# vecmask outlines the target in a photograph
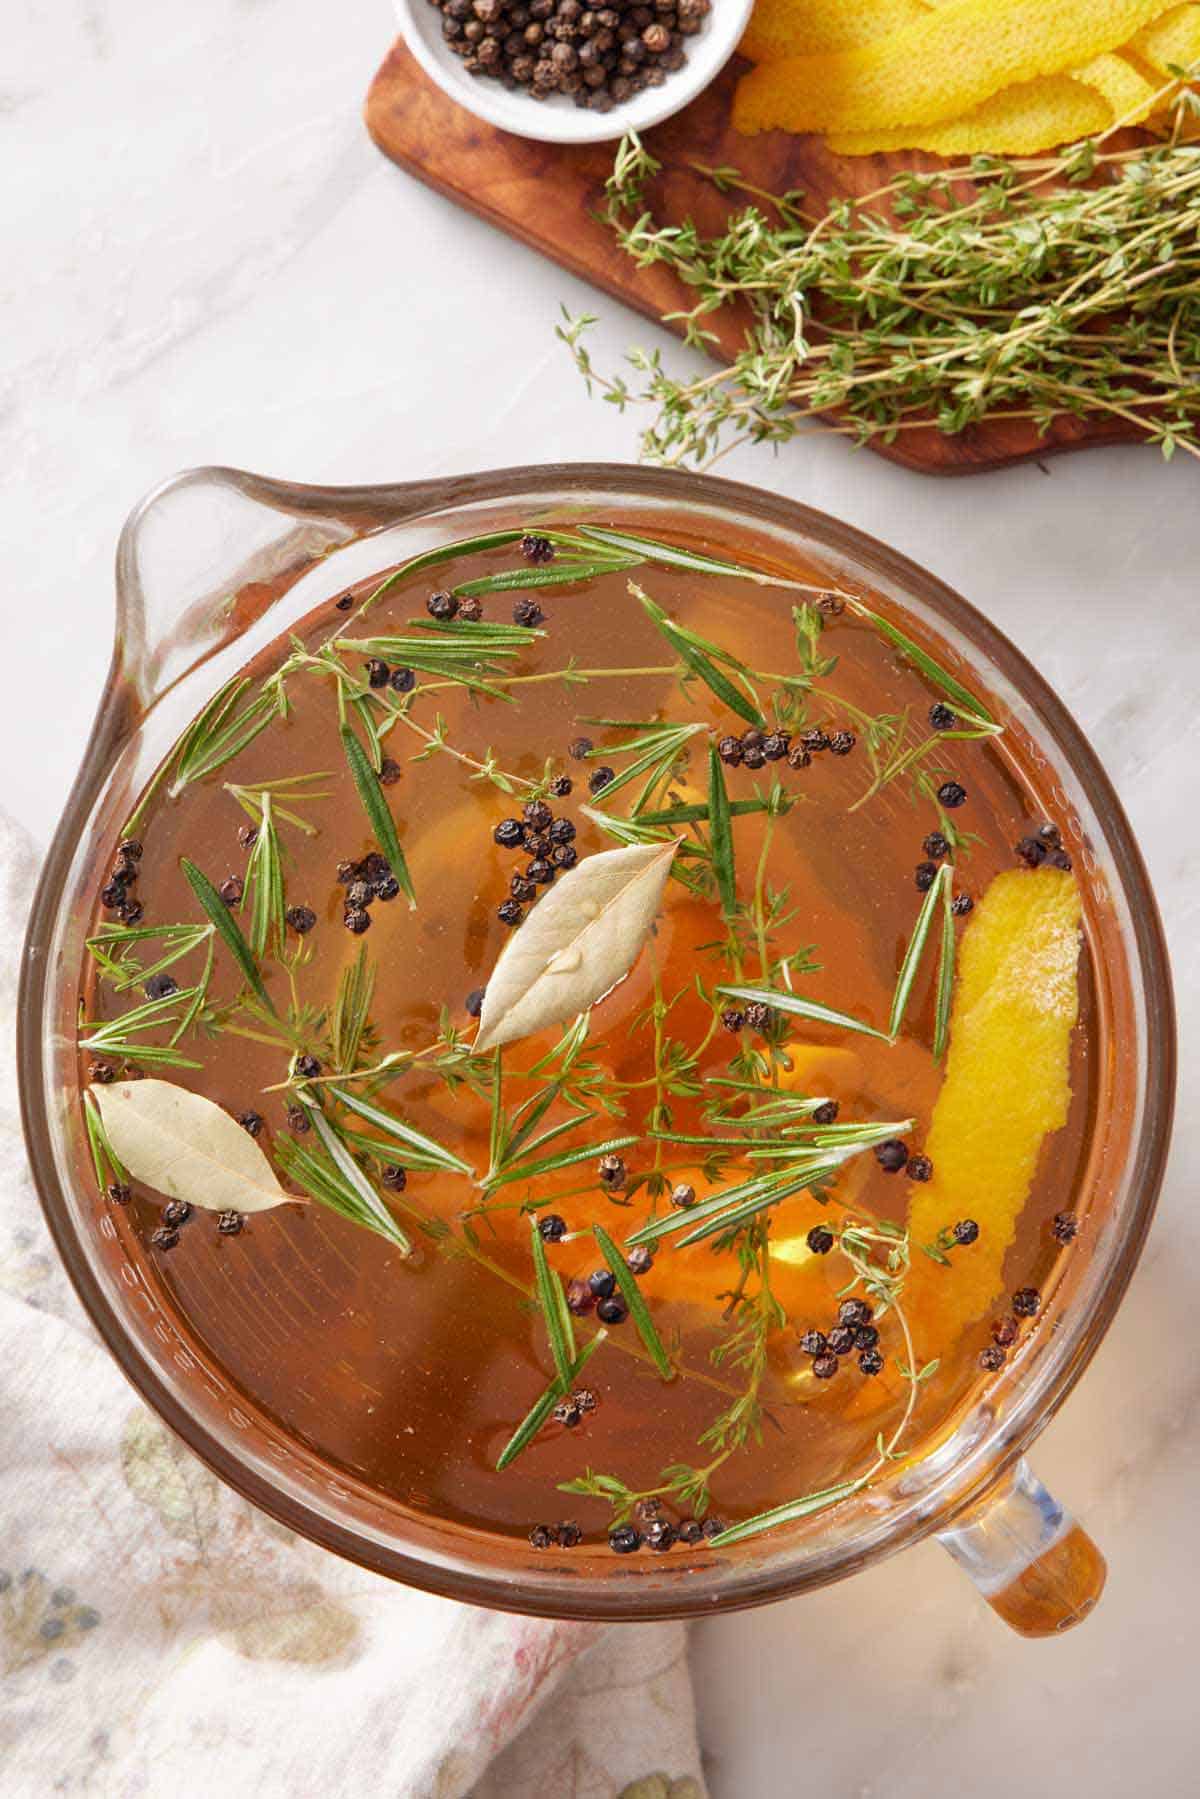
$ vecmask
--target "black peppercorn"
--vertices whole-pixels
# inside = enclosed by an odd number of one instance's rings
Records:
[[[1012,1296],[1012,1310],[1019,1317],[1032,1317],[1036,1315],[1041,1305],[1041,1296],[1037,1289],[1030,1287],[1018,1289]]]
[[[119,910],[126,902],[126,890],[124,884],[118,881],[112,881],[101,890],[100,897],[101,903],[106,910]]]
[[[402,694],[412,691],[416,683],[416,674],[411,668],[397,668],[392,671],[390,678],[390,685],[393,691]]]
[[[918,1182],[928,1182],[932,1177],[934,1171],[932,1161],[926,1156],[921,1154],[910,1156],[906,1165],[906,1172],[910,1180]]]
[[[527,533],[520,539],[520,549],[527,560],[536,565],[550,562],[554,556],[554,546],[550,539],[539,534]]]
[[[801,742],[793,742],[790,747],[787,756],[788,767],[799,770],[810,766],[812,758],[810,753]]]
[[[106,1194],[109,1200],[114,1204],[123,1206],[129,1204],[132,1198],[132,1188],[124,1182],[112,1182],[106,1189]]]
[[[1065,871],[1070,871],[1073,865],[1070,857],[1063,849],[1049,849],[1046,854],[1045,865],[1054,868]]]
[[[572,791],[573,784],[570,777],[564,774],[556,777],[550,783],[550,792],[557,797],[567,797]],[[572,828],[572,837],[574,834],[574,828]]]
[[[369,912],[365,908],[352,906],[344,910],[343,919],[344,927],[353,934],[363,934],[370,928],[371,920]]]
[[[374,898],[385,903],[392,901],[398,896],[401,890],[400,885],[395,876],[389,873],[373,883],[372,892]]]
[[[582,1539],[583,1533],[581,1527],[575,1521],[565,1521],[559,1523],[556,1528],[556,1536],[559,1548],[569,1549],[578,1545]]]
[[[426,602],[426,610],[434,619],[443,622],[451,620],[457,615],[459,608],[459,601],[452,592],[441,590],[430,595]]]
[[[855,734],[844,729],[830,735],[828,748],[831,754],[838,756],[846,756],[854,749],[857,740]]]
[[[829,738],[822,728],[815,727],[805,730],[800,737],[800,742],[804,749],[811,755],[824,751],[829,747]]]
[[[938,873],[937,866],[931,861],[924,861],[916,865],[914,872],[914,882],[919,892],[926,892],[931,888]]]
[[[152,1246],[163,1251],[168,1251],[177,1246],[180,1240],[180,1234],[178,1230],[164,1227],[159,1227],[152,1232],[149,1240]]]
[[[554,1407],[552,1415],[553,1421],[568,1429],[572,1429],[578,1426],[582,1420],[582,1415],[571,1399],[564,1399]]]
[[[298,935],[305,935],[314,927],[317,921],[316,913],[309,907],[301,905],[289,907],[285,914],[286,924]]]
[[[879,1166],[887,1173],[898,1172],[905,1167],[909,1158],[908,1146],[900,1139],[889,1139],[875,1146],[874,1153]]]
[[[735,1008],[728,1008],[721,1013],[721,1022],[724,1029],[732,1034],[737,1034],[744,1028],[746,1020],[743,1012]]]
[[[497,909],[497,918],[504,924],[511,927],[516,927],[522,922],[524,914],[522,907],[515,901],[510,899],[503,902]]]
[[[1034,837],[1027,836],[1020,839],[1014,846],[1014,855],[1030,867],[1038,867],[1046,858],[1046,846]]]
[[[858,1365],[863,1374],[869,1376],[874,1376],[882,1372],[884,1365],[884,1357],[877,1349],[871,1348],[862,1352],[858,1358]]]
[[[854,1334],[855,1347],[860,1350],[871,1350],[877,1346],[879,1339],[879,1331],[872,1323],[855,1327]]]
[[[997,1344],[986,1346],[980,1353],[979,1358],[980,1366],[990,1372],[996,1371],[1004,1366],[1006,1359],[1006,1351]]]
[[[569,1310],[576,1315],[586,1315],[595,1305],[595,1297],[587,1282],[579,1279],[573,1279],[568,1284],[566,1290],[566,1302]]]
[[[289,1128],[296,1134],[305,1134],[311,1127],[311,1121],[308,1113],[301,1106],[287,1106],[286,1111],[286,1122]]]
[[[226,1210],[218,1214],[217,1224],[218,1232],[223,1235],[233,1235],[240,1234],[244,1227],[245,1220],[243,1215],[235,1210]]]
[[[503,848],[515,848],[521,846],[523,839],[523,827],[521,821],[514,818],[504,818],[496,825],[493,832],[494,841]]]
[[[533,880],[529,879],[525,874],[517,873],[510,878],[510,897],[522,905],[530,903],[537,897],[537,888]]]
[[[348,889],[346,897],[346,906],[353,908],[359,908],[367,906],[373,897],[371,884],[367,881],[360,879],[351,883]]]
[[[553,821],[553,813],[547,804],[539,798],[526,803],[523,808],[524,823],[537,832],[547,831]]]
[[[673,1187],[670,1196],[670,1202],[673,1207],[683,1210],[689,1209],[696,1204],[696,1192],[694,1187],[687,1183],[679,1183]]]
[[[622,1554],[634,1553],[640,1548],[642,1539],[639,1531],[631,1524],[626,1523],[615,1527],[608,1533],[609,1546],[615,1553]]]
[[[548,832],[535,830],[530,827],[526,826],[523,833],[523,847],[534,858],[544,858],[548,857],[552,848]]]
[[[829,1125],[835,1122],[838,1116],[839,1108],[838,1102],[833,1100],[826,1100],[815,1108],[812,1114],[813,1123],[823,1126]]]
[[[1069,1244],[1074,1241],[1078,1233],[1079,1225],[1075,1214],[1068,1212],[1059,1212],[1054,1217],[1051,1224],[1051,1233],[1055,1240],[1064,1245]]]
[[[841,1301],[838,1310],[838,1317],[841,1324],[853,1327],[870,1324],[873,1316],[872,1308],[868,1302],[860,1298],[850,1297]]]
[[[711,1540],[721,1535],[726,1527],[720,1519],[714,1516],[710,1516],[703,1521],[702,1529],[705,1539]]]
[[[357,863],[346,861],[338,862],[336,873],[336,880],[341,885],[348,885],[358,877],[360,871]]]
[[[948,810],[953,810],[960,807],[965,803],[968,796],[966,790],[959,782],[951,780],[942,784],[937,790],[937,800]]]
[[[561,870],[565,870],[574,867],[578,860],[578,853],[574,845],[566,844],[564,845],[556,845],[551,852],[550,859],[554,867]]]
[[[380,1178],[382,1186],[393,1191],[403,1191],[407,1184],[407,1173],[403,1166],[395,1164],[387,1164],[381,1170]]]
[[[543,624],[546,616],[536,601],[532,597],[522,596],[515,601],[512,608],[512,616],[514,624],[529,628],[535,628]]]
[[[480,598],[474,595],[469,595],[460,598],[457,616],[460,621],[471,622],[479,622],[483,616],[483,607]]]
[[[609,1187],[623,1187],[627,1179],[627,1167],[622,1157],[614,1153],[607,1153],[600,1158],[597,1165],[597,1172],[602,1183]]]
[[[565,818],[560,818],[552,821],[549,827],[549,835],[552,843],[561,845],[572,842],[577,836],[576,827],[573,822]]]
[[[962,1246],[969,1246],[977,1240],[980,1234],[980,1228],[976,1221],[968,1218],[957,1222],[953,1228],[953,1237],[955,1242]]]
[[[134,860],[118,855],[114,863],[112,871],[112,879],[126,886],[136,883],[139,873],[138,865]],[[247,833],[239,833],[240,838],[244,841]],[[256,831],[252,834],[251,841],[258,835]]]
[[[384,757],[378,775],[378,779],[381,785],[386,787],[396,784],[402,777],[402,766],[392,758]]]
[[[546,859],[539,857],[532,861],[525,871],[526,880],[541,885],[548,885],[552,883],[555,877],[555,867]]]
[[[532,1548],[540,1551],[553,1547],[555,1540],[555,1534],[550,1526],[543,1524],[535,1524],[528,1533],[528,1540]]]
[[[850,1354],[855,1346],[854,1339],[855,1333],[852,1327],[846,1324],[840,1324],[833,1327],[828,1335],[828,1351],[839,1358]]]
[[[481,1014],[485,995],[485,989],[473,989],[468,993],[464,1002],[465,1009],[470,1017],[478,1018]]]
[[[992,1323],[991,1330],[994,1341],[1003,1348],[1010,1347],[1017,1342],[1020,1332],[1019,1322],[1015,1316],[1009,1315]]]
[[[243,897],[244,887],[242,879],[235,875],[231,875],[222,882],[219,889],[220,896],[227,906],[232,907],[240,903]]]
[[[807,1246],[812,1253],[818,1255],[828,1254],[832,1250],[834,1243],[834,1235],[827,1227],[820,1225],[811,1228],[807,1234],[806,1240]]]
[[[935,860],[940,860],[949,854],[950,845],[946,837],[939,831],[933,831],[924,838],[922,846],[926,856]]]
[[[770,1007],[761,1002],[756,1001],[746,1004],[744,1015],[746,1026],[760,1033],[769,1028],[773,1015]]]
[[[566,1222],[559,1214],[548,1214],[538,1221],[538,1231],[544,1242],[558,1242],[566,1234],[567,1228]]]
[[[594,1297],[598,1299],[608,1298],[616,1291],[616,1279],[612,1272],[606,1268],[593,1272],[588,1278],[588,1286]]]
[[[941,732],[952,730],[957,722],[956,715],[951,708],[942,702],[936,702],[930,707],[928,715],[929,723],[933,730]]]
[[[628,1314],[628,1308],[622,1296],[617,1292],[598,1302],[596,1310],[597,1316],[603,1323],[615,1325],[623,1323]]]
[[[750,748],[761,748],[765,740],[765,732],[756,727],[752,726],[744,731],[741,739],[743,750]]]
[[[785,733],[773,732],[766,736],[761,746],[765,757],[767,761],[775,761],[783,759],[787,754],[790,741]]]
[[[703,1530],[700,1521],[694,1518],[680,1520],[677,1531],[679,1541],[687,1545],[693,1545],[702,1540]]]
[[[238,1123],[252,1137],[258,1137],[262,1130],[264,1123],[262,1115],[253,1110],[247,1110],[238,1116]]]
[[[745,767],[755,770],[765,766],[766,758],[763,747],[757,743],[743,746],[742,762]]]
[[[666,1518],[656,1518],[647,1524],[644,1534],[644,1540],[648,1548],[659,1553],[669,1550],[677,1538],[675,1528]]]
[[[353,593],[346,593],[338,598],[334,603],[335,609],[342,613],[350,610],[354,603]]]
[[[145,983],[144,990],[148,1000],[158,1000],[167,998],[179,991],[177,981],[166,972],[151,976]]]
[[[144,852],[142,843],[138,840],[131,838],[125,838],[117,845],[117,856],[134,862],[141,861]],[[1053,830],[1053,826],[1043,828]]]
[[[593,750],[594,746],[591,740],[585,737],[580,737],[573,740],[568,747],[568,754],[575,760],[585,760]]]
[[[955,916],[964,916],[970,913],[974,907],[974,900],[968,894],[959,894],[954,897],[951,903],[951,913]]]
[[[810,1328],[801,1335],[799,1342],[801,1350],[806,1354],[814,1357],[824,1353],[828,1346],[826,1335],[818,1329]]]
[[[171,1201],[164,1209],[162,1215],[162,1223],[169,1229],[176,1229],[184,1224],[191,1217],[192,1209],[190,1203],[177,1199]]]
[[[641,1277],[650,1272],[654,1264],[654,1259],[651,1251],[648,1246],[640,1245],[632,1248],[626,1258],[626,1265],[630,1272],[637,1277]]]
[[[120,920],[126,925],[132,927],[140,923],[144,915],[144,908],[141,902],[135,899],[126,902],[121,908],[119,914]]]
[[[369,658],[364,666],[369,686],[374,689],[379,689],[387,685],[390,673],[387,663],[378,658]]]
[[[321,1073],[321,1064],[314,1056],[308,1053],[304,1053],[297,1057],[294,1064],[294,1073],[304,1079],[313,1079],[319,1077]]]
[[[816,1378],[823,1380],[832,1378],[838,1372],[839,1364],[838,1358],[835,1354],[826,1352],[816,1357],[813,1361],[811,1371]]]
[[[609,766],[600,766],[593,770],[589,776],[588,783],[589,791],[595,795],[608,786],[615,777],[615,771]]]
[[[743,748],[740,739],[731,735],[721,737],[717,745],[717,749],[720,760],[730,766],[739,766],[743,759]]]

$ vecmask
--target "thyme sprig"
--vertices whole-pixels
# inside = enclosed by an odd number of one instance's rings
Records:
[[[641,441],[644,456],[668,464],[710,462],[740,441],[780,443],[814,422],[864,442],[892,443],[900,433],[933,425],[949,436],[987,419],[1029,419],[1044,434],[1059,417],[1101,417],[1131,423],[1168,458],[1178,449],[1200,456],[1200,388],[1191,374],[1200,361],[1200,265],[1194,248],[1200,228],[1200,150],[1181,129],[1200,109],[1196,95],[1173,77],[1159,97],[1173,98],[1174,122],[1166,141],[1115,150],[1104,136],[1038,159],[976,156],[968,164],[902,173],[860,200],[833,199],[823,217],[808,213],[799,194],[772,195],[745,183],[736,170],[696,168],[723,194],[743,190],[747,200],[710,236],[692,219],[660,219],[645,192],[660,166],[632,132],[622,141],[607,186],[605,220],[636,266],[667,268],[692,291],[692,303],[664,315],[694,348],[714,345],[711,319],[731,307],[750,315],[730,366],[678,380],[669,374],[658,351],[629,354],[636,384],[597,373],[583,340],[595,317],[565,313],[558,331],[589,386],[622,409],[637,400],[654,409]]]

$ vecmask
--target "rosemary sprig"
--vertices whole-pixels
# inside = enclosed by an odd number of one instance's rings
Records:
[[[147,1001],[111,1019],[88,1022],[80,1028],[91,1034],[80,1038],[80,1047],[98,1056],[118,1056],[149,1066],[200,1068],[202,1064],[184,1056],[171,1043],[164,1045],[143,1041],[141,1033],[177,1023],[181,1009],[186,1010],[199,988],[178,989],[170,995]]]
[[[454,1152],[343,1085],[337,1084],[329,1086],[328,1091],[344,1107],[363,1119],[400,1147],[409,1165],[440,1169],[444,1171],[469,1176],[474,1175],[471,1166]]]
[[[115,992],[123,992],[136,985],[143,985],[154,976],[168,970],[195,948],[213,937],[212,925],[180,924],[154,925],[132,927],[113,923],[103,923],[96,934],[85,941],[102,977],[110,982]],[[163,954],[145,966],[137,959],[137,947],[155,942],[164,945]]]
[[[893,1040],[898,1036],[925,947],[939,906],[945,907],[953,873],[951,864],[943,863],[924,898],[898,974],[889,1021],[889,1035]]]
[[[606,1333],[601,1331],[585,1344],[568,1371],[567,1377],[556,1376],[519,1425],[497,1459],[496,1468],[498,1472],[506,1468],[537,1435],[550,1417],[557,1403],[577,1381],[587,1363],[605,1338]]]
[[[635,1278],[613,1240],[599,1224],[594,1224],[593,1234],[608,1267],[617,1280],[636,1328],[658,1371],[664,1380],[673,1380],[675,1371]]]
[[[278,778],[254,784],[225,783],[224,788],[248,816],[257,823],[261,819],[265,800],[271,798],[275,816],[288,822],[308,836],[317,835],[317,826],[292,809],[295,805],[331,797],[331,789],[314,789],[313,783],[332,779],[327,771]]]
[[[340,731],[343,748],[353,781],[374,836],[412,908],[416,907],[416,898],[410,874],[393,819],[377,775],[371,761],[351,727],[343,722]]]
[[[531,1219],[531,1240],[534,1270],[535,1296],[541,1309],[552,1355],[560,1383],[570,1382],[572,1368],[578,1356],[573,1323],[560,1277],[549,1267],[544,1241],[535,1219]]]
[[[602,790],[605,802],[613,795],[642,776],[647,776],[642,792],[632,808],[632,816],[640,817],[644,806],[673,774],[688,743],[707,728],[702,722],[685,725],[650,725],[626,743],[609,744],[589,752],[591,758],[617,758],[627,754],[633,757]]]
[[[113,1148],[104,1125],[100,1109],[91,1091],[85,1087],[83,1094],[84,1121],[89,1148],[98,1185],[103,1193],[110,1181],[124,1184],[128,1182],[128,1174]]]
[[[948,878],[942,888],[941,936],[935,999],[935,1023],[932,1049],[935,1060],[941,1060],[948,1042],[956,956],[956,940],[952,907],[952,881]]]
[[[187,881],[217,934],[229,950],[247,983],[267,1010],[273,1013],[274,1009],[255,958],[240,929],[214,885],[196,865],[184,856],[180,865]]]
[[[412,1253],[412,1243],[320,1108],[307,1102],[305,1106],[323,1155],[286,1136],[277,1139],[274,1150],[286,1174],[304,1188],[312,1198],[346,1218],[375,1232],[396,1246],[406,1257]]]
[[[339,1074],[351,1074],[357,1066],[361,1044],[368,1027],[369,1014],[375,988],[377,971],[375,964],[369,958],[366,945],[362,944],[354,961],[342,972],[336,998],[330,1014],[330,1046],[333,1065]]]
[[[710,742],[708,769],[708,804],[709,844],[713,871],[724,917],[728,922],[735,915],[737,907],[736,879],[731,811],[722,764],[715,743]]]
[[[850,1030],[884,1040],[889,1040],[889,1034],[878,1030],[851,1015],[785,991],[762,987],[719,985],[716,990],[719,995],[752,1003],[760,1003],[782,1012],[805,1018],[820,1024]]]
[[[285,896],[280,844],[272,813],[272,795],[263,791],[258,832],[247,864],[244,901],[248,897],[250,904],[250,948],[260,958],[270,946],[275,954],[281,953],[285,934]]]
[[[674,620],[635,583],[629,582],[629,591],[692,673],[702,681],[725,706],[752,725],[762,727],[765,721],[753,693],[745,667],[732,655]],[[722,664],[735,670],[741,675],[749,692],[738,687],[724,672]]]

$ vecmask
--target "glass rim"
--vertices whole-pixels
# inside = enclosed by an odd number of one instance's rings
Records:
[[[220,467],[187,470],[154,489],[130,514],[118,547],[117,646],[90,740],[42,869],[25,942],[18,1002],[18,1065],[23,1123],[34,1178],[55,1244],[88,1317],[141,1397],[221,1479],[284,1525],[361,1566],[449,1598],[548,1617],[626,1621],[705,1615],[760,1604],[834,1581],[943,1527],[975,1502],[1027,1449],[1078,1381],[1111,1323],[1137,1262],[1156,1203],[1169,1147],[1175,1088],[1176,1033],[1168,954],[1153,890],[1126,814],[1095,752],[1067,708],[1021,651],[964,597],[901,553],[825,513],[750,485],[705,475],[604,463],[559,463],[497,470],[422,482],[334,487],[305,486]],[[520,1578],[451,1556],[419,1555],[327,1514],[252,1467],[181,1401],[143,1351],[97,1275],[58,1170],[47,1091],[43,1021],[52,965],[51,953],[76,844],[124,744],[145,716],[121,659],[123,609],[135,580],[133,546],[146,513],[171,492],[196,483],[219,483],[283,515],[328,512],[372,526],[436,520],[471,506],[515,502],[534,493],[579,498],[657,500],[806,537],[821,552],[844,558],[872,584],[898,583],[954,630],[1021,695],[1085,794],[1100,824],[1129,919],[1129,972],[1144,1011],[1146,1036],[1140,1119],[1131,1143],[1124,1183],[1133,1196],[1126,1227],[1103,1268],[1094,1305],[1068,1326],[1045,1379],[1035,1380],[969,1452],[974,1474],[957,1479],[944,1505],[915,1503],[865,1544],[858,1536],[825,1558],[801,1558],[789,1567],[785,1550],[763,1567],[744,1566],[716,1580],[702,1572],[686,1580],[574,1581],[554,1572]]]

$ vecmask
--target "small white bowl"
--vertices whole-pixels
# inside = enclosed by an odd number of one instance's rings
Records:
[[[469,112],[510,133],[539,141],[576,144],[619,139],[628,129],[643,131],[680,111],[714,79],[732,55],[744,30],[755,0],[715,0],[704,28],[689,39],[685,66],[669,75],[661,87],[645,89],[604,115],[577,107],[567,95],[536,101],[523,92],[508,90],[497,80],[469,75],[441,37],[442,13],[427,0],[393,0],[396,13],[407,46],[430,79],[455,102]]]

